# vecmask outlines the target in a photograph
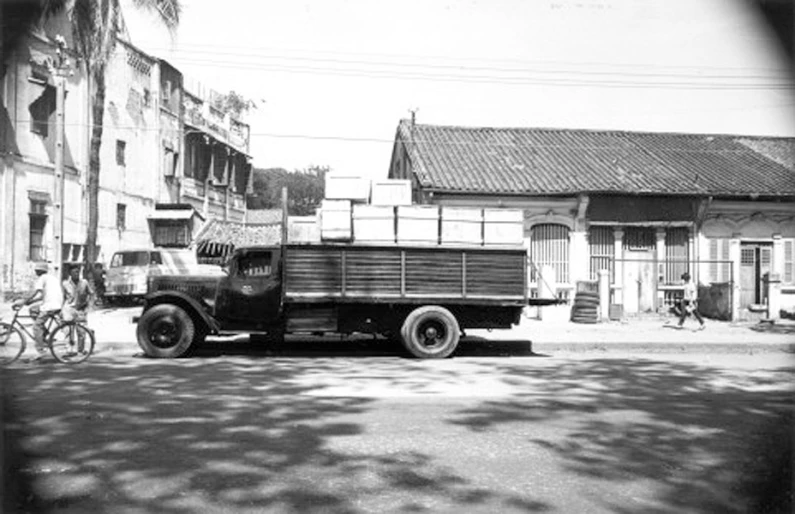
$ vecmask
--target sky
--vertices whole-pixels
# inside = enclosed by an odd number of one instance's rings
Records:
[[[314,165],[331,167],[334,172],[377,178],[386,177],[398,122],[415,114],[418,123],[486,127],[530,127],[756,135],[795,137],[795,94],[787,60],[757,12],[744,0],[402,0],[398,2],[367,0],[183,0],[181,24],[173,36],[153,22],[153,18],[128,6],[124,13],[131,41],[148,53],[167,60],[188,77],[222,93],[233,90],[256,102],[247,119],[251,129],[250,153],[255,167],[301,169]]]

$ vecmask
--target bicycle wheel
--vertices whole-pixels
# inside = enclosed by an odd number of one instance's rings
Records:
[[[19,329],[7,323],[0,323],[0,364],[7,364],[13,362],[19,358],[25,350],[26,342],[24,336]]]
[[[73,364],[83,362],[90,356],[94,349],[95,341],[93,332],[85,326],[75,322],[63,322],[49,335],[48,344],[51,352],[55,359],[62,363]]]

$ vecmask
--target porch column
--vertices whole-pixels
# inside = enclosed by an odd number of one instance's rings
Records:
[[[589,272],[589,248],[587,238],[587,233],[578,227],[570,233],[570,264],[571,274],[570,279],[571,283],[576,285],[577,281],[590,279]]]
[[[658,285],[664,282],[665,273],[666,253],[665,240],[666,232],[665,228],[659,227],[656,230],[656,245],[655,249],[656,261],[656,271],[657,277],[656,284]],[[664,291],[656,287],[656,301],[655,310],[661,312],[665,305],[664,300]]]
[[[741,287],[740,282],[740,260],[741,256],[740,233],[734,233],[729,243],[729,258],[731,262],[732,276],[731,275],[732,285],[732,304],[731,308],[733,321],[739,320],[740,298]]]
[[[623,305],[623,264],[622,259],[624,258],[623,253],[623,241],[624,231],[620,228],[614,228],[614,284],[615,288],[614,303]]]

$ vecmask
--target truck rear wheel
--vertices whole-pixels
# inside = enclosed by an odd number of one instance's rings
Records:
[[[137,340],[139,345],[148,356],[160,358],[174,358],[179,357],[186,353],[193,342],[195,334],[195,329],[193,321],[183,308],[169,304],[159,304],[145,311],[138,322],[137,333]]]
[[[407,350],[414,356],[420,358],[445,358],[452,354],[458,345],[460,334],[460,330],[457,320],[449,310],[439,306],[423,306],[412,311],[404,322],[400,331],[402,343]]]

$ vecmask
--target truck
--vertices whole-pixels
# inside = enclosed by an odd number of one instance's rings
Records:
[[[220,276],[174,274],[150,276],[142,312],[137,321],[137,340],[144,352],[151,357],[173,358],[182,356],[206,337],[245,333],[264,335],[266,340],[283,341],[285,334],[376,334],[391,340],[398,339],[411,355],[418,358],[446,358],[455,351],[465,329],[504,329],[518,323],[523,310],[527,305],[547,305],[558,303],[556,299],[530,298],[527,286],[527,256],[524,247],[509,248],[348,244],[323,242],[315,244],[283,244],[276,246],[256,246],[235,249]]]

